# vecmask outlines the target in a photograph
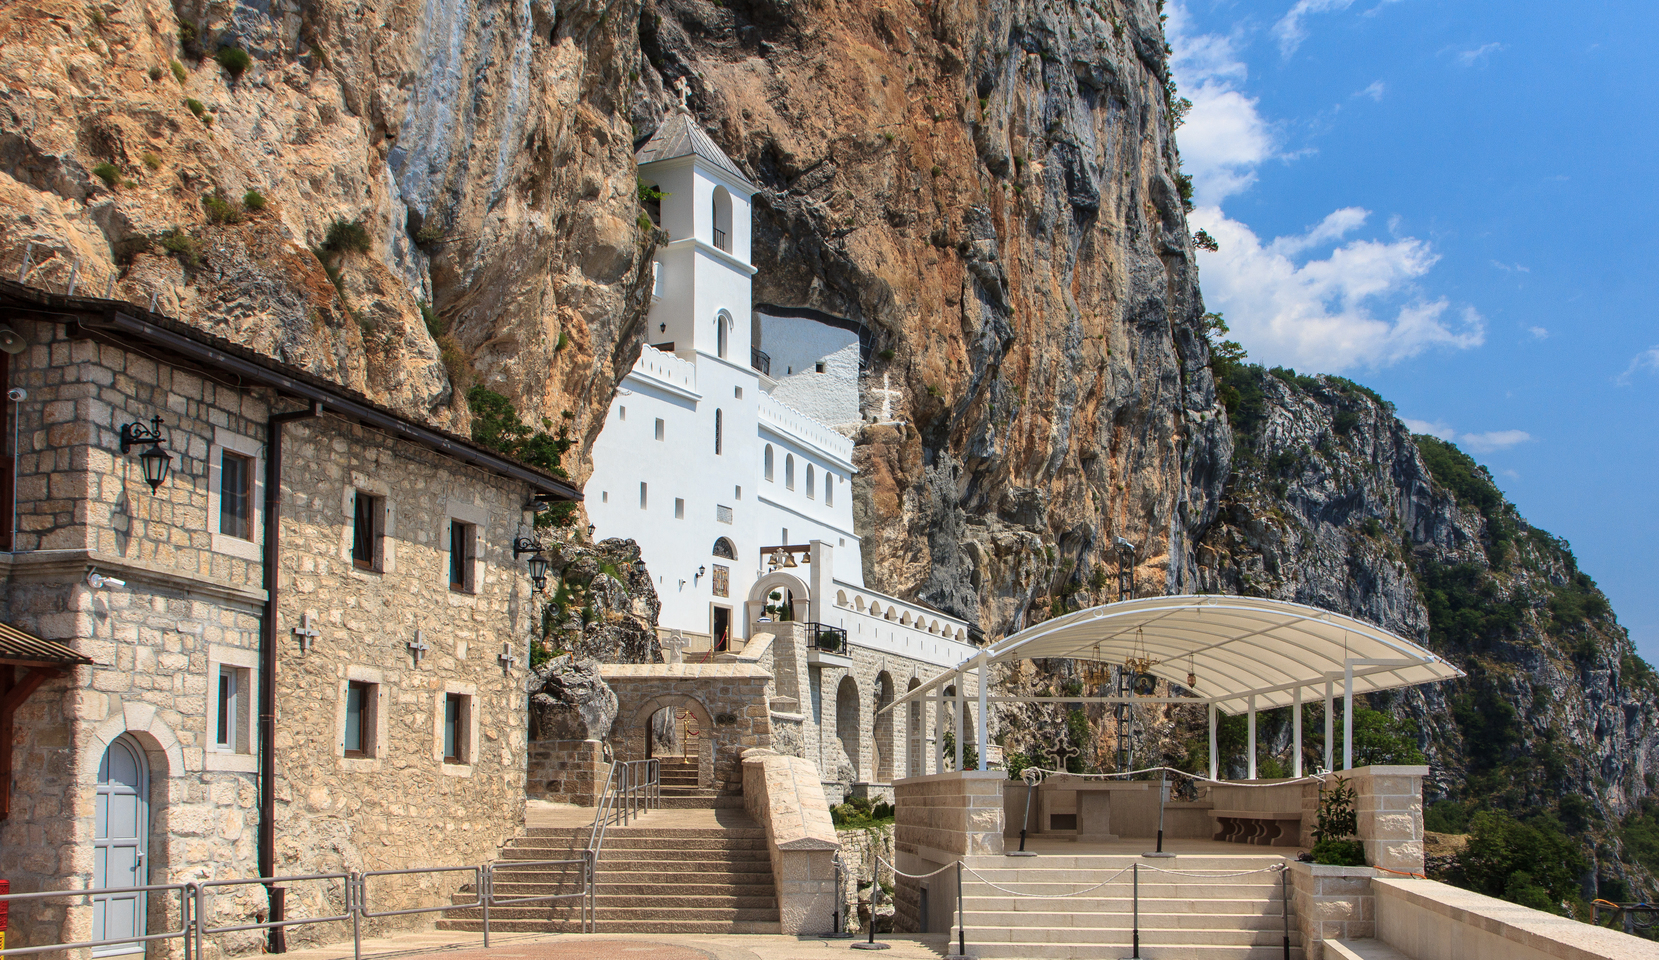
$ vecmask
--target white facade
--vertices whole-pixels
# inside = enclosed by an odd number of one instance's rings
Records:
[[[778,383],[771,393],[775,399],[821,422],[835,426],[858,425],[861,421],[858,386],[861,369],[859,335],[854,331],[803,318],[774,316],[761,311],[758,316],[763,348],[770,356],[770,374]]]
[[[764,325],[751,322],[750,202],[754,189],[683,112],[670,118],[641,152],[640,178],[662,190],[660,224],[671,240],[660,248],[647,339],[639,360],[621,384],[593,450],[594,472],[584,489],[595,538],[622,537],[637,540],[661,598],[660,628],[740,645],[775,589],[796,602],[796,617],[847,629],[850,641],[949,666],[972,654],[964,622],[865,588],[852,508],[853,442],[826,423],[788,404],[786,395],[800,396],[822,416],[857,422],[858,335],[803,319],[765,318]],[[788,349],[787,365],[806,368],[781,380],[800,379],[791,391],[752,364],[752,332],[792,324],[795,335],[777,337]],[[794,556],[808,562],[801,568],[773,570],[767,547],[808,547]]]

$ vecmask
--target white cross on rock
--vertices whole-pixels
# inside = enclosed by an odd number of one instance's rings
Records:
[[[297,637],[302,654],[307,652],[314,641],[321,634],[312,625],[310,613],[302,614],[301,625],[293,629],[293,634]]]
[[[413,657],[417,667],[430,647],[424,641],[423,631],[417,629],[414,639],[406,644]]]
[[[668,637],[661,640],[662,654],[665,663],[676,664],[683,662],[683,652],[690,642],[680,631],[675,630]]]

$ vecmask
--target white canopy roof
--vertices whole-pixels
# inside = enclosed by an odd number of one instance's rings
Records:
[[[1042,658],[1075,658],[1122,666],[1129,657],[1154,660],[1147,672],[1186,689],[1189,671],[1197,677],[1192,689],[1195,702],[1212,703],[1230,715],[1247,711],[1253,694],[1257,710],[1294,704],[1299,689],[1303,703],[1324,699],[1326,680],[1334,680],[1336,695],[1342,695],[1350,668],[1354,695],[1462,677],[1464,673],[1426,649],[1371,623],[1305,605],[1268,599],[1213,595],[1150,597],[1095,607],[1053,619],[1011,635],[903,695],[893,706],[921,697],[954,682],[955,673],[983,664]]]

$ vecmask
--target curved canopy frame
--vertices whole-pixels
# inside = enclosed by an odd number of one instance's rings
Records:
[[[1049,620],[1012,635],[906,693],[893,705],[937,694],[958,672],[994,663],[1047,658],[1095,660],[1120,667],[1131,657],[1154,661],[1146,671],[1190,693],[1170,700],[1211,704],[1229,715],[1320,699],[1333,680],[1344,693],[1363,694],[1462,677],[1462,671],[1421,646],[1371,623],[1302,604],[1261,598],[1209,595],[1146,597],[1095,607]],[[1197,677],[1194,685],[1186,684],[1189,671]]]

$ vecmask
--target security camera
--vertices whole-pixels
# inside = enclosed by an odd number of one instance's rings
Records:
[[[14,402],[20,402],[26,400],[28,395],[26,390],[19,388],[11,388],[7,393],[8,398]]]
[[[123,588],[127,586],[126,581],[120,579],[99,574],[94,570],[89,570],[86,579],[87,584],[93,589],[104,589],[110,587]]]

